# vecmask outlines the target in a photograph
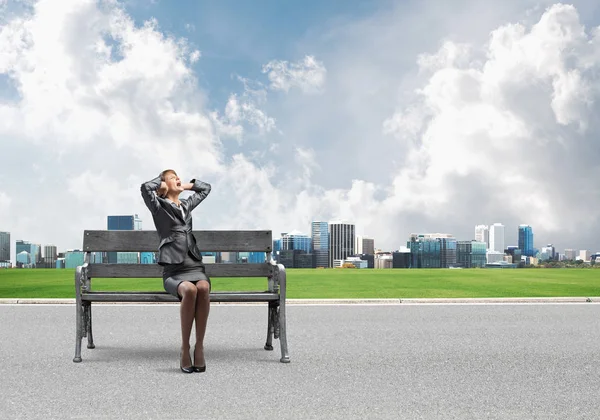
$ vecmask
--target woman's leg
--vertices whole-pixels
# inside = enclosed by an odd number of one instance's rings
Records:
[[[197,288],[193,283],[184,281],[185,282],[180,283],[177,290],[182,299],[180,307],[181,330],[182,334],[182,367],[190,367],[192,364],[190,356],[190,337],[196,309],[196,304]]]
[[[205,366],[203,343],[205,334],[210,307],[210,285],[206,280],[201,280],[196,283],[197,295],[196,300],[195,315],[196,337],[196,341],[194,359],[195,357],[194,364],[197,367],[201,367]]]

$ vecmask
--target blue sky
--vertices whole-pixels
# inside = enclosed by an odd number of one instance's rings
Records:
[[[83,229],[105,229],[107,215],[138,213],[146,230],[154,227],[139,195],[139,185],[167,167],[176,168],[184,178],[196,177],[214,185],[210,196],[195,213],[196,229],[271,228],[274,232],[299,231],[309,233],[310,220],[344,220],[356,223],[358,233],[375,239],[376,248],[398,249],[414,231],[452,233],[459,239],[472,239],[475,225],[502,222],[506,227],[506,245],[515,244],[518,224],[532,224],[537,248],[553,242],[558,248],[598,250],[600,189],[592,180],[600,178],[600,123],[597,118],[600,95],[600,4],[591,0],[577,0],[571,5],[545,0],[315,1],[145,1],[43,0],[27,2],[12,0],[0,4],[0,109],[0,147],[3,159],[0,174],[0,230],[12,232],[13,237],[66,249],[79,247]],[[152,18],[156,26],[143,26]]]
[[[252,78],[260,78],[263,64],[275,58],[294,60],[312,53],[302,45],[305,40],[327,31],[333,26],[365,17],[390,6],[390,2],[357,0],[339,1],[308,1],[302,2],[269,0],[247,1],[226,0],[222,1],[192,1],[186,0],[177,2],[132,0],[126,3],[126,8],[139,25],[151,18],[158,19],[161,30],[177,37],[183,37],[202,52],[202,59],[193,66],[201,86],[210,92],[211,104],[218,106],[223,104],[230,92],[239,88],[235,75]]]

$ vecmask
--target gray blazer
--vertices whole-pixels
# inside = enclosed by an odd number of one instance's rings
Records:
[[[141,185],[141,193],[145,203],[152,214],[155,226],[159,236],[158,257],[156,262],[160,265],[182,263],[189,250],[199,261],[203,260],[197,247],[195,238],[192,232],[192,210],[207,197],[211,190],[211,185],[194,179],[190,181],[193,185],[192,190],[194,194],[187,198],[179,200],[186,214],[184,219],[180,208],[169,200],[159,197],[156,193],[162,182],[160,176]]]

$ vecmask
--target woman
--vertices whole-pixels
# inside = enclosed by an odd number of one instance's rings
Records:
[[[163,266],[163,285],[166,291],[181,300],[180,310],[182,341],[180,357],[180,369],[185,373],[204,372],[206,368],[204,357],[203,343],[210,306],[209,294],[211,285],[202,263],[202,257],[196,245],[196,241],[192,231],[192,210],[207,197],[211,190],[210,184],[193,179],[188,183],[182,183],[174,170],[169,169],[162,172],[158,177],[141,185],[141,193],[145,203],[152,215],[160,240],[158,250],[158,264]],[[190,353],[190,336],[194,319],[196,328],[196,342],[193,354],[193,362]],[[195,193],[186,199],[179,199],[180,193],[186,190],[191,190]]]

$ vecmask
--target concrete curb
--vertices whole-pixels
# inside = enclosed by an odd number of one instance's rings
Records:
[[[600,297],[531,297],[527,298],[420,298],[398,299],[287,299],[287,305],[377,305],[444,304],[504,304],[527,303],[600,303]],[[61,304],[75,304],[75,299],[58,299],[15,298],[11,299],[0,299],[0,305],[31,304],[50,304],[54,305]],[[163,304],[178,305],[178,302],[160,303],[134,302],[95,302],[94,304],[114,305],[131,304]],[[230,304],[241,305],[265,305],[261,302],[250,302],[246,303],[213,303],[213,305],[226,305]]]

